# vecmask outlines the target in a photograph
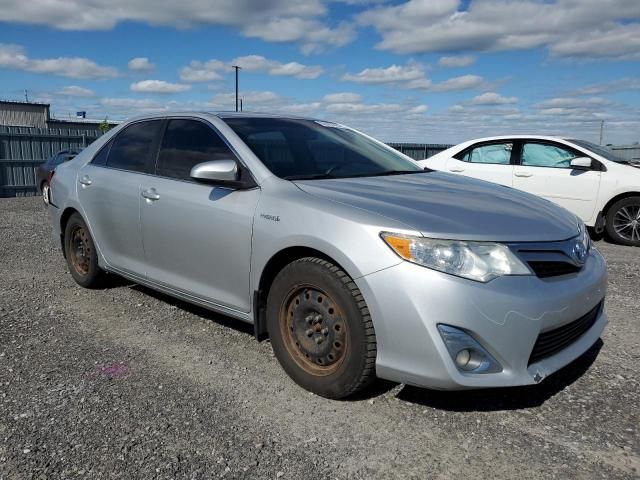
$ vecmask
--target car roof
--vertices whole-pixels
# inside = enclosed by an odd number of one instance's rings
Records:
[[[318,120],[314,118],[284,113],[270,112],[246,112],[224,111],[165,111],[161,112],[151,113],[137,115],[128,119],[126,121],[163,118],[175,116],[194,116],[199,117],[214,116],[224,120],[228,118],[259,118],[309,120]]]
[[[518,134],[516,135],[504,135],[488,137],[479,138],[468,140],[462,143],[473,143],[480,142],[501,140],[518,139],[524,139],[547,140],[555,140],[566,141],[568,138],[560,136],[540,135],[528,135]]]

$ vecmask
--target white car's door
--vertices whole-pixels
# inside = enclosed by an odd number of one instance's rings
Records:
[[[556,203],[571,211],[584,221],[588,223],[597,212],[595,212],[601,176],[601,171],[597,168],[589,170],[579,170],[571,168],[570,163],[573,158],[584,157],[582,153],[575,151],[565,145],[547,141],[526,140],[522,143],[520,156],[518,164],[514,166],[514,174],[513,187],[540,196]],[[599,163],[593,162],[594,166]]]
[[[512,155],[514,143],[508,140],[507,141],[487,142],[469,147],[453,157],[447,159],[445,170],[451,173],[458,174],[492,182],[512,187],[513,175]]]

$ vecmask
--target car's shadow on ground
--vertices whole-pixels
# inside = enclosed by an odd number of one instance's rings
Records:
[[[254,329],[253,325],[247,323],[237,319],[220,314],[199,306],[187,302],[138,284],[133,283],[123,279],[124,284],[131,288],[165,303],[175,306],[180,309],[214,322],[228,328],[231,328],[239,332],[254,336]]]
[[[428,390],[410,386],[404,386],[397,396],[400,400],[442,410],[462,412],[511,410],[538,407],[577,380],[591,367],[604,343],[599,339],[591,348],[580,357],[562,369],[549,376],[541,384],[521,387],[460,391],[442,391]]]
[[[442,410],[463,412],[511,410],[537,407],[579,379],[590,367],[597,357],[603,345],[603,341],[599,339],[587,352],[562,369],[546,378],[541,384],[519,387],[457,391],[439,391],[404,385],[396,395],[398,399],[411,403]],[[193,314],[250,336],[254,336],[253,325],[241,321],[187,302],[127,280],[114,274],[109,279],[107,288],[128,287]],[[347,399],[349,401],[361,401],[375,398],[394,389],[398,384],[379,379],[369,388]]]

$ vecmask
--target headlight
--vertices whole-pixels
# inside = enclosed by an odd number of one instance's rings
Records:
[[[434,239],[384,232],[380,235],[390,248],[403,259],[422,266],[446,273],[482,282],[487,282],[497,277],[505,275],[530,275],[531,271],[503,244],[495,243]]]
[[[592,244],[588,231],[585,225],[582,222],[579,226],[580,232],[578,236],[575,240],[575,243],[573,249],[573,253],[576,260],[581,264],[585,263],[590,251]]]

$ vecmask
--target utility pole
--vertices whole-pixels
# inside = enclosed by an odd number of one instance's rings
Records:
[[[600,134],[599,145],[602,145],[603,140],[603,136],[604,120],[601,120],[600,125]]]
[[[239,107],[238,86],[238,73],[240,68],[241,70],[241,67],[236,65],[231,66],[235,69],[235,111],[237,112],[239,111],[238,107]]]
[[[243,100],[244,99],[240,98],[240,112],[244,111],[243,110]]]
[[[27,89],[24,89],[25,101],[26,102],[28,103],[29,102],[28,97],[28,93]]]

